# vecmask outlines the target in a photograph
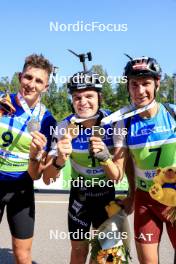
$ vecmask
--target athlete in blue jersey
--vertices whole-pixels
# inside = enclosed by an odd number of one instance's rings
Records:
[[[161,71],[160,67],[155,59],[146,57],[140,57],[142,58],[132,59],[126,64],[124,76],[127,76],[127,86],[131,101],[136,109],[132,116],[118,122],[115,126],[121,128],[125,127],[129,130],[127,136],[119,135],[114,135],[114,143],[115,149],[114,162],[120,171],[124,168],[128,155],[132,156],[133,161],[137,188],[135,196],[135,205],[134,226],[136,245],[139,262],[142,264],[154,264],[158,263],[158,248],[162,233],[163,227],[165,221],[168,234],[173,247],[176,248],[176,229],[166,217],[165,214],[167,206],[153,199],[149,194],[149,190],[153,183],[153,179],[156,173],[157,168],[176,167],[176,135],[175,131],[176,123],[175,119],[176,109],[174,105],[165,106],[155,101],[156,93],[158,91],[160,84]],[[111,167],[108,164],[109,170]]]
[[[52,71],[52,66],[49,61],[42,56],[34,54],[26,58],[22,73],[19,76],[20,86],[19,91],[16,95],[12,94],[9,99],[13,110],[8,113],[6,110],[9,110],[9,105],[3,104],[2,106],[3,110],[2,115],[0,118],[0,221],[2,218],[5,207],[7,211],[7,218],[12,238],[12,243],[15,259],[15,263],[20,264],[31,264],[31,250],[34,227],[35,209],[34,201],[33,180],[38,178],[40,175],[33,175],[33,179],[29,175],[31,166],[37,170],[39,166],[40,154],[45,155],[45,152],[49,152],[51,141],[50,130],[50,126],[55,126],[55,120],[45,107],[40,101],[41,94],[47,90],[49,77]],[[45,150],[43,148],[37,149],[35,146],[35,140],[30,147],[32,137],[30,131],[34,130],[41,130],[39,131],[46,136],[41,139],[45,142],[42,146],[46,145]],[[29,154],[30,148],[31,148],[30,157]],[[28,163],[29,165],[29,173],[28,172]],[[40,132],[33,132],[35,134]]]
[[[91,224],[96,230],[108,217],[104,207],[115,197],[114,185],[112,181],[108,180],[107,173],[104,169],[104,160],[108,158],[108,163],[114,167],[114,175],[118,173],[116,166],[112,162],[108,151],[96,160],[92,153],[96,150],[96,140],[97,136],[92,135],[100,134],[99,127],[101,119],[109,114],[109,111],[105,111],[100,109],[102,97],[101,93],[102,89],[102,85],[99,81],[99,76],[92,72],[81,72],[74,75],[71,79],[68,87],[72,97],[72,102],[74,110],[74,114],[68,117],[58,124],[56,133],[53,138],[53,149],[50,154],[51,156],[48,161],[52,160],[52,165],[44,171],[44,179],[45,183],[49,184],[51,178],[55,178],[64,166],[67,159],[70,158],[72,169],[72,180],[69,203],[68,216],[68,223],[72,249],[70,264],[82,264],[86,262],[88,251],[88,240],[90,237],[90,228]],[[109,124],[101,128],[102,139],[101,143],[107,146],[109,150],[112,150],[113,144],[113,130]],[[75,128],[75,134],[70,131]],[[92,259],[90,263],[94,263]],[[66,133],[63,132],[65,128]]]

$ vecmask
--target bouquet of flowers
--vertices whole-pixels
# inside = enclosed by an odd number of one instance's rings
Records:
[[[127,264],[130,257],[129,250],[129,244],[128,237],[129,229],[123,226],[127,223],[126,220],[127,216],[125,212],[115,201],[111,201],[105,208],[108,214],[109,218],[98,228],[97,232],[94,237],[90,242],[92,247],[91,254],[92,259],[98,264],[112,263],[115,264]]]

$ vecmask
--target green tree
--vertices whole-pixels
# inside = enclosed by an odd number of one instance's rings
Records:
[[[102,108],[108,108],[113,112],[124,106],[129,104],[129,95],[126,86],[126,84],[122,83],[116,85],[114,90],[111,83],[107,82],[108,72],[104,70],[102,65],[93,65],[92,70],[101,76],[100,82],[101,81],[103,85],[103,97],[104,99],[102,104]],[[71,101],[67,98],[69,98],[66,86],[64,83],[59,89],[53,79],[46,94],[42,96],[42,101],[46,106],[52,113],[58,121],[59,121],[68,115],[72,112]],[[157,93],[157,100],[163,103],[168,102],[173,103],[174,99],[174,81],[172,77],[166,74],[161,82],[160,89]],[[14,73],[11,82],[8,77],[2,77],[0,81],[0,91],[8,91],[12,93],[17,92],[19,88],[19,84],[18,73]]]
[[[116,89],[116,93],[115,97],[116,97],[114,104],[114,109],[115,107],[114,111],[125,106],[130,104],[129,98],[129,94],[125,83],[119,83],[118,85],[117,83]]]
[[[49,87],[48,92],[42,97],[42,101],[46,106],[52,113],[58,121],[59,121],[71,113],[71,106],[68,97],[67,89],[65,84],[61,87],[58,89],[56,84],[54,80],[53,80]]]
[[[13,93],[17,93],[17,91],[18,91],[20,86],[19,77],[19,73],[17,72],[13,75],[10,85],[10,92]]]
[[[172,103],[174,102],[174,82],[173,77],[169,76],[170,75],[165,74],[164,78],[161,82],[160,88],[157,94],[157,100],[163,103],[167,102]]]
[[[71,99],[69,99],[67,88],[65,83],[63,86],[59,88],[57,100],[57,120],[59,120],[59,121],[64,118],[70,114],[71,114],[72,110],[71,103]]]
[[[6,75],[6,77],[2,77],[0,81],[0,90],[2,91],[6,91],[10,90],[10,86],[9,79]]]
[[[103,68],[102,65],[94,65],[92,68],[93,71],[99,74],[100,78],[100,82],[101,82],[103,86],[102,91],[103,97],[102,108],[107,108],[111,110],[113,110],[114,106],[113,105],[114,98],[115,100],[114,94],[111,83],[107,81],[108,74],[107,73]]]

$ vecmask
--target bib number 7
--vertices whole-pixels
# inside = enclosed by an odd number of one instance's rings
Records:
[[[153,148],[148,150],[150,151],[148,152],[156,152],[156,156],[154,164],[155,167],[158,167],[159,163],[160,156],[161,154],[161,150],[163,149],[159,148]]]

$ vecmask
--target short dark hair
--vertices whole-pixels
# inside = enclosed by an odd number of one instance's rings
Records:
[[[26,69],[26,68],[31,66],[32,67],[41,69],[45,70],[48,74],[49,77],[53,70],[53,66],[49,61],[49,60],[45,58],[42,54],[38,55],[36,54],[32,54],[25,58],[25,62],[23,68],[23,73]]]

